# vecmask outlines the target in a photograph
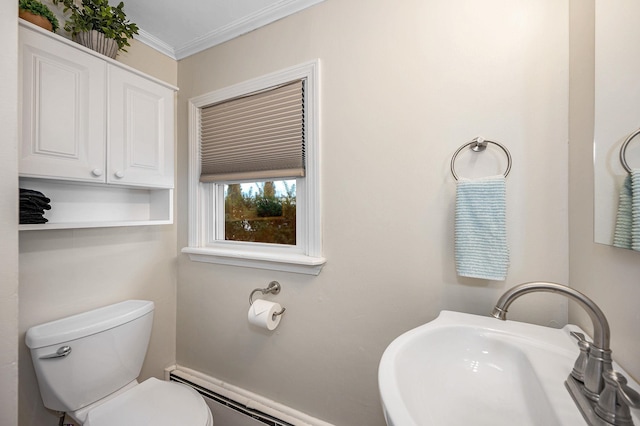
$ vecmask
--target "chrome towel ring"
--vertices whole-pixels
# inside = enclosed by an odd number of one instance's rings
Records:
[[[620,151],[620,161],[624,169],[630,174],[631,174],[632,170],[628,164],[626,160],[626,151],[627,147],[631,141],[633,139],[638,135],[640,134],[640,128],[633,133],[629,136],[627,138],[622,145]]]
[[[458,176],[455,171],[455,161],[458,155],[464,148],[469,147],[472,151],[476,152],[480,152],[484,151],[489,143],[495,144],[496,145],[503,150],[507,157],[508,161],[507,167],[504,173],[504,177],[507,177],[511,169],[512,163],[512,159],[511,155],[509,151],[505,146],[500,143],[493,141],[484,139],[481,137],[477,137],[473,139],[473,140],[466,144],[464,144],[456,150],[451,160],[451,172],[455,179],[458,180]]]

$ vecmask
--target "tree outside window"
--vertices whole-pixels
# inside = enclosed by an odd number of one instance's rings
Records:
[[[296,187],[295,180],[287,181],[269,181],[246,184],[237,183],[225,185],[225,240],[290,245],[296,245]]]

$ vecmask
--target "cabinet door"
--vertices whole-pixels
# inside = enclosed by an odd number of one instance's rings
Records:
[[[109,88],[109,121],[107,182],[116,184],[151,187],[174,188],[174,91],[153,81],[131,73],[114,66],[108,66]]]
[[[106,72],[105,63],[94,57],[43,35],[21,27],[20,36],[21,115],[21,135],[19,172],[21,176],[96,182],[104,182],[106,121],[104,80]]]

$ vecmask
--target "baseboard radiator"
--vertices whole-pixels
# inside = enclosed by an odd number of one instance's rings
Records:
[[[334,426],[328,423],[281,404],[196,371],[180,366],[173,366],[165,370],[165,379],[184,384],[190,386],[203,396],[234,411],[240,415],[249,417],[260,423],[270,426]]]

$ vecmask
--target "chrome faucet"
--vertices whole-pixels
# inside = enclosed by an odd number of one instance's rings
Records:
[[[640,408],[640,395],[626,385],[626,379],[620,374],[613,371],[610,344],[610,329],[606,317],[600,308],[590,299],[582,293],[563,285],[546,282],[531,282],[518,285],[508,290],[501,296],[493,310],[491,315],[497,319],[506,320],[507,311],[512,302],[524,294],[535,292],[548,292],[561,294],[578,303],[588,314],[593,324],[593,343],[588,342],[581,333],[570,333],[578,340],[580,355],[576,361],[574,367],[565,384],[586,420],[591,426],[622,425],[628,426],[632,425],[629,407]],[[603,394],[607,398],[600,398]]]
[[[607,370],[611,370],[610,331],[608,322],[604,314],[598,306],[586,296],[579,292],[566,286],[554,283],[540,282],[531,282],[516,286],[504,293],[498,301],[492,312],[492,316],[505,321],[508,307],[515,300],[525,294],[535,292],[549,292],[562,294],[581,305],[587,312],[593,324],[594,340],[590,347],[585,369],[583,372],[585,392],[589,398],[596,401],[603,388],[604,384],[602,373]]]

